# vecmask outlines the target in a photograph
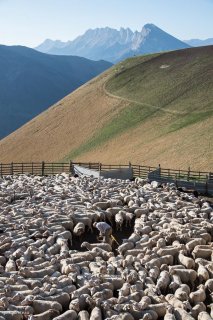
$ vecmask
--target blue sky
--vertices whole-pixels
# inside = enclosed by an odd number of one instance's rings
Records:
[[[43,42],[46,38],[59,39],[65,41],[74,39],[77,36],[84,33],[87,29],[92,28],[109,26],[114,28],[129,27],[133,30],[141,30],[142,26],[147,23],[153,23],[164,30],[180,39],[185,39],[198,38],[203,39],[213,37],[213,0],[0,0],[0,43],[8,45],[19,44],[33,47]]]

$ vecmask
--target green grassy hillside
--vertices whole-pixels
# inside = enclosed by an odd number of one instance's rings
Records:
[[[213,46],[189,49],[131,58],[114,66],[101,75],[90,81],[18,130],[0,142],[0,162],[31,161],[67,161],[71,159],[77,161],[90,161],[106,163],[138,163],[146,165],[167,167],[168,168],[186,168],[190,165],[192,170],[212,171],[213,167]]]
[[[148,122],[150,123],[150,130],[158,130],[152,127],[151,119],[157,118],[163,124],[158,132],[158,137],[169,134],[210,118],[213,114],[213,46],[208,47],[183,50],[151,55],[128,59],[114,67],[112,76],[105,86],[106,91],[113,96],[119,97],[129,102],[129,105],[123,109],[97,133],[78,148],[73,151],[64,159],[75,158],[99,147],[104,143],[128,131],[131,135],[131,130]],[[166,114],[167,121],[163,122]]]

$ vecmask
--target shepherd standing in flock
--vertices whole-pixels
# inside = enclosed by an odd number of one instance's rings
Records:
[[[94,222],[93,225],[97,230],[98,228],[99,234],[99,238],[101,239],[102,237],[103,241],[104,242],[105,242],[109,244],[111,244],[112,240],[111,241],[112,232],[112,228],[108,223],[104,222]]]

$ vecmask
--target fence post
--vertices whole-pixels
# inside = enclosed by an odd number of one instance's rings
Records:
[[[34,166],[32,161],[32,176],[34,173]]]
[[[208,195],[208,175],[206,175],[206,179],[205,190],[206,195]]]
[[[2,173],[2,162],[1,165],[1,178],[3,176]]]
[[[13,162],[11,162],[11,175],[13,175]]]
[[[73,164],[71,159],[70,162],[69,167],[69,171],[72,175],[73,173]]]
[[[161,177],[161,165],[159,164],[158,168],[159,166],[159,177]]]
[[[177,173],[175,173],[175,183],[176,189],[178,187],[177,180]]]
[[[46,162],[42,161],[42,166],[41,171],[43,177],[44,175],[45,163]]]
[[[101,176],[101,168],[102,164],[100,162],[99,164],[99,173]]]
[[[188,167],[188,171],[187,180],[188,182],[190,178],[190,167]]]
[[[139,164],[139,178],[141,175],[141,171],[140,170],[141,166]]]
[[[134,175],[134,174],[131,162],[129,160],[129,171],[131,168],[131,179],[133,179]]]

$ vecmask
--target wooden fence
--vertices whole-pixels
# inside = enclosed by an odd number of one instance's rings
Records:
[[[6,163],[8,164],[1,163],[0,166],[0,176],[11,175],[29,174],[36,175],[43,175],[41,176],[47,175],[56,174],[64,172],[69,172],[71,171],[70,164],[68,163],[48,163],[42,162],[36,163],[38,162],[34,162],[30,163]]]
[[[75,164],[89,169],[101,171],[102,170],[117,170],[120,168],[126,168],[130,166],[132,167],[134,177],[138,177],[147,178],[150,173],[159,175],[163,178],[170,180],[181,180],[194,182],[196,181],[205,183],[209,182],[213,183],[213,172],[192,171],[189,167],[188,170],[181,170],[169,169],[161,168],[161,166],[155,167],[129,164],[119,165],[109,165],[98,163],[89,163],[91,162],[83,163],[78,163],[74,162],[66,163],[58,163],[36,162],[31,163],[0,163],[0,176],[11,175],[29,174],[36,175],[51,175],[58,174],[64,172],[72,172],[72,166]]]

